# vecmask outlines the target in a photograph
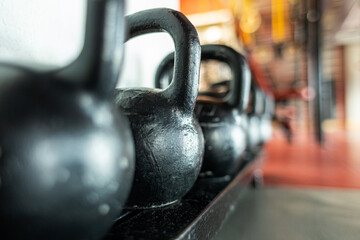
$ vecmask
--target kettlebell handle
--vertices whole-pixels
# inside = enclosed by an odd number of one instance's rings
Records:
[[[230,47],[224,45],[214,44],[210,44],[206,45],[201,45],[201,61],[212,60],[218,60],[227,64],[230,68],[233,74],[233,81],[230,81],[230,92],[226,96],[223,101],[231,106],[236,107],[241,111],[245,110],[249,102],[251,75],[250,70],[245,57]],[[171,53],[161,62],[157,70],[155,80],[156,87],[160,87],[160,82],[161,78],[165,72],[169,71],[173,66],[174,53]]]
[[[269,115],[271,116],[273,112],[274,105],[274,101],[271,95],[267,94],[266,93],[262,91],[261,93],[262,93],[263,102],[264,106],[263,109],[263,113],[261,114],[265,115]]]
[[[263,103],[262,107],[263,106],[262,108],[261,115],[266,115],[267,111],[267,106],[268,108],[267,104],[267,100],[266,95],[262,90],[260,93],[261,97],[262,105]]]
[[[202,60],[218,60],[228,64],[230,68],[233,73],[233,80],[230,84],[230,91],[224,99],[230,106],[238,107],[241,112],[247,107],[249,101],[251,76],[249,67],[246,60],[244,56],[237,52],[233,49],[227,46],[223,45],[203,45],[201,53],[202,55]]]
[[[126,16],[129,28],[129,34],[126,40],[130,39],[137,36],[148,33],[160,32],[164,31],[170,34],[174,42],[175,48],[175,57],[173,81],[168,87],[159,93],[162,94],[175,106],[184,111],[184,113],[192,114],[198,93],[200,62],[200,45],[197,32],[189,20],[181,13],[172,9],[162,8],[142,11]]]
[[[265,114],[272,116],[273,116],[275,107],[275,103],[272,95],[265,94],[266,98],[265,109]]]
[[[67,66],[59,70],[54,73],[55,77],[63,79],[72,83],[79,83],[87,88],[106,96],[111,94],[117,83],[121,67],[123,54],[124,30],[125,26],[124,17],[124,5],[123,0],[88,0],[87,5],[85,31],[85,36],[83,48],[77,58]]]
[[[263,114],[264,112],[264,107],[265,109],[264,102],[265,104],[264,98],[262,95],[262,93],[259,87],[255,85],[254,81],[256,80],[254,79],[252,79],[251,92],[252,92],[253,100],[252,108],[250,112],[248,113],[259,116]]]

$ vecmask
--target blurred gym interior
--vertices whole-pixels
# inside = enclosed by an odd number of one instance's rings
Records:
[[[260,165],[255,171],[252,186],[246,186],[226,210],[212,209],[224,212],[221,223],[208,222],[199,215],[191,220],[192,228],[175,235],[168,235],[166,225],[159,225],[165,236],[186,236],[199,228],[209,232],[209,238],[254,240],[263,239],[335,239],[359,239],[360,233],[360,20],[360,0],[354,0],[130,0],[126,0],[126,15],[146,9],[162,7],[175,9],[184,14],[196,28],[201,44],[220,44],[230,46],[246,58],[257,87],[274,100],[274,107],[271,119],[272,133],[270,140],[264,143],[256,158]],[[0,55],[1,61],[28,63],[39,63],[49,66],[64,66],[78,55],[82,40],[85,1],[24,1],[2,0],[0,6],[9,6],[13,11],[0,11]],[[118,88],[145,87],[154,88],[154,77],[160,63],[168,53],[174,51],[174,44],[170,36],[165,33],[157,33],[139,37],[124,44],[124,61]],[[231,78],[231,71],[222,63],[209,61],[200,65],[200,92],[208,90],[222,80]],[[226,86],[219,86],[215,92],[226,93]],[[149,225],[143,225],[138,232],[146,232]],[[197,221],[203,221],[209,225],[196,226]],[[128,221],[134,212],[122,218]],[[119,228],[114,232],[118,233],[128,227]],[[147,239],[159,239],[150,234]],[[136,229],[134,221],[129,229]],[[117,239],[115,233],[108,239]],[[197,239],[207,239],[206,234]],[[228,194],[224,192],[217,199]],[[38,26],[35,30],[31,25]]]

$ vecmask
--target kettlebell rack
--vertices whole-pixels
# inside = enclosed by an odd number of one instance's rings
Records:
[[[105,238],[106,240],[119,239],[203,239],[210,239],[217,233],[230,214],[234,211],[236,203],[247,190],[254,179],[254,172],[261,167],[263,159],[263,152],[260,150],[252,156],[253,160],[247,162],[232,178],[219,180],[203,179],[199,179],[189,193],[179,202],[170,206],[160,208],[128,211],[124,210],[123,216],[117,220]]]

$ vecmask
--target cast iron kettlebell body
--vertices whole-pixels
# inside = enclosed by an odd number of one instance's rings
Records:
[[[251,106],[250,110],[247,115],[247,122],[246,126],[248,131],[247,134],[247,150],[251,152],[256,151],[259,145],[261,144],[262,140],[261,130],[260,123],[261,115],[263,112],[264,107],[264,103],[262,100],[262,94],[260,89],[256,86],[255,87],[254,79],[252,79],[251,90],[251,95],[252,99]]]
[[[126,118],[118,112],[111,100],[111,94],[118,78],[122,60],[122,46],[121,41],[124,37],[123,1],[115,0],[89,0],[87,4],[87,15],[84,48],[76,60],[65,68],[43,72],[30,68],[1,64],[0,69],[0,179],[1,239],[100,239],[111,226],[121,210],[130,190],[134,168],[134,148],[130,128]]]
[[[195,114],[200,124],[204,134],[205,144],[205,151],[202,169],[202,176],[211,177],[221,177],[232,174],[237,170],[241,163],[241,156],[245,150],[246,142],[246,132],[242,125],[242,121],[246,120],[242,114],[248,103],[250,91],[250,86],[251,74],[245,58],[233,49],[227,46],[221,45],[201,45],[201,61],[212,60],[217,60],[226,63],[230,68],[233,74],[233,80],[220,82],[218,85],[228,85],[229,91],[225,96],[222,94],[217,95],[211,92],[200,92],[195,109]],[[160,87],[165,84],[163,80],[173,67],[173,62],[174,54],[169,54],[162,62],[158,68],[155,81],[156,87]]]
[[[274,109],[274,102],[273,98],[269,95],[268,95],[263,92],[262,91],[262,95],[264,103],[264,112],[261,114],[260,119],[260,125],[262,142],[263,144],[269,141],[272,135],[272,127],[271,123],[273,115]]]
[[[147,33],[165,31],[169,33],[174,41],[176,54],[175,61],[174,81],[169,87],[163,90],[147,88],[138,88],[118,89],[115,98],[119,109],[125,112],[129,119],[135,142],[136,154],[136,167],[133,187],[127,205],[131,208],[145,208],[163,206],[174,202],[180,199],[190,190],[197,178],[201,167],[204,146],[201,128],[193,117],[193,111],[198,91],[200,59],[200,46],[196,30],[183,14],[174,10],[162,8],[142,11],[128,16],[127,20],[129,28],[129,38]]]

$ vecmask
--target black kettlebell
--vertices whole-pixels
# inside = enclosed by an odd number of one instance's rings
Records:
[[[204,146],[201,128],[193,117],[193,111],[198,91],[198,87],[200,60],[200,46],[196,30],[183,14],[174,10],[162,8],[142,11],[128,16],[127,19],[130,33],[128,39],[146,33],[165,31],[169,33],[174,41],[176,54],[175,61],[174,81],[169,87],[163,90],[147,88],[138,88],[118,89],[115,98],[119,109],[125,112],[129,119],[135,141],[136,155],[136,167],[133,187],[127,205],[131,207],[145,208],[163,206],[174,202],[180,199],[190,190],[197,178],[201,167]]]
[[[226,94],[222,93],[218,94],[213,92],[199,92],[199,96],[195,108],[195,114],[200,124],[204,134],[205,144],[205,151],[202,169],[202,176],[215,177],[221,177],[233,174],[238,168],[242,161],[241,157],[245,149],[246,143],[246,133],[241,123],[245,120],[243,112],[247,105],[249,100],[251,74],[246,59],[236,51],[228,46],[220,45],[201,45],[201,61],[212,60],[217,60],[226,63],[230,68],[233,74],[233,81],[223,81],[212,85],[212,87],[226,86],[229,90]],[[172,70],[174,54],[169,54],[160,64],[156,74],[155,83],[156,87],[163,87],[170,79],[168,73]]]
[[[262,96],[262,94],[260,88],[256,86],[255,81],[256,80],[252,79],[251,86],[251,97],[250,108],[247,114],[247,120],[246,127],[248,131],[247,132],[247,150],[251,152],[255,152],[259,150],[259,146],[262,142],[262,136],[260,124],[261,124],[261,116],[264,110],[264,102]]]
[[[260,118],[261,139],[263,144],[269,141],[272,135],[272,127],[271,123],[273,115],[274,109],[274,101],[272,97],[264,92],[262,92],[262,96],[264,104],[264,107],[263,112],[260,117]]]
[[[130,190],[134,168],[134,146],[128,121],[116,108],[112,101],[112,93],[119,75],[122,59],[124,32],[123,0],[87,0],[87,16],[84,46],[78,58],[72,63],[64,68],[48,71],[38,71],[36,67],[23,67],[6,64],[0,64],[0,180],[1,239],[100,239],[111,226],[121,210]]]

